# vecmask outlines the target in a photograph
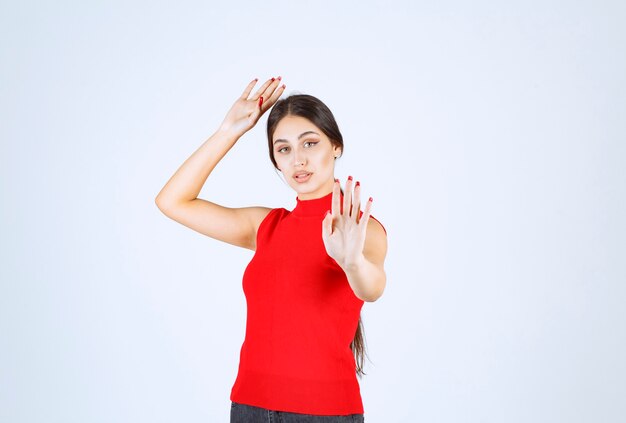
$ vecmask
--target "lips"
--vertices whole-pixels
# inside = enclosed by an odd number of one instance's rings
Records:
[[[310,172],[296,172],[298,173],[294,174],[294,179],[297,181],[304,181],[308,179],[312,173]]]

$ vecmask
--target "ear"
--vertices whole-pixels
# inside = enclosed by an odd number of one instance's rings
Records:
[[[334,146],[333,149],[333,155],[338,158],[339,157],[341,156],[342,152],[342,150],[340,146]]]

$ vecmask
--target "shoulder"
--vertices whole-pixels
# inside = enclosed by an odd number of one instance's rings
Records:
[[[280,221],[290,213],[284,208],[273,208],[259,207],[257,211],[254,220],[254,224],[255,232],[259,232],[269,225],[270,226],[276,225]]]
[[[255,228],[258,229],[265,221],[270,219],[279,217],[283,215],[283,211],[287,211],[283,208],[276,208],[256,206],[254,207],[249,207],[245,208],[247,213]]]
[[[259,235],[264,229],[270,221],[281,214],[280,211],[285,209],[257,206],[252,206],[248,207],[243,207],[234,209],[246,222],[247,220],[250,230],[250,235],[247,248],[252,250],[256,250],[259,237]]]

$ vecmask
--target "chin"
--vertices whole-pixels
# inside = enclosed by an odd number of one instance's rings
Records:
[[[308,194],[313,193],[320,189],[320,186],[315,185],[300,186],[296,181],[296,185],[291,187],[299,194]]]

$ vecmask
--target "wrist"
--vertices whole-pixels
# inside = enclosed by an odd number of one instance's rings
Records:
[[[361,252],[359,255],[353,258],[348,259],[344,260],[343,264],[341,266],[346,273],[355,271],[361,267],[366,259],[364,255]]]
[[[229,140],[231,141],[235,141],[239,139],[243,134],[237,133],[231,129],[227,127],[221,126],[214,132],[214,136]]]

